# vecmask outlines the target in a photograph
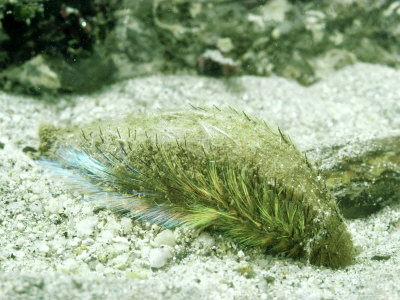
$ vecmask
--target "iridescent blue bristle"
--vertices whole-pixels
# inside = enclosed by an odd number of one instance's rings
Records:
[[[117,213],[126,214],[134,219],[157,224],[169,228],[175,227],[183,223],[179,218],[179,214],[170,213],[167,205],[148,205],[143,199],[147,197],[152,197],[156,195],[150,191],[136,190],[129,190],[129,193],[120,193],[121,190],[127,190],[118,184],[118,179],[112,169],[113,166],[116,162],[123,163],[121,158],[107,155],[98,148],[98,158],[96,158],[84,147],[77,149],[71,146],[59,148],[57,152],[57,161],[46,159],[40,160],[40,164],[51,171],[54,176],[62,178],[74,191],[80,192],[86,195],[88,200],[95,201],[112,209]],[[138,170],[128,164],[122,164],[132,173],[128,180],[140,181],[136,176],[141,175]],[[125,155],[121,152],[122,159]]]

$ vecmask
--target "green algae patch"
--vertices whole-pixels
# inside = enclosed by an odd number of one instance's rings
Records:
[[[63,129],[54,125],[42,124],[39,128],[39,132],[38,132],[40,143],[38,149],[40,155],[42,156],[53,157],[56,150],[59,144],[65,143],[67,138],[70,137],[73,132],[75,132],[76,128],[69,128]]]
[[[344,216],[348,218],[358,218],[367,216],[374,212],[391,203],[398,202],[400,198],[400,137],[397,136],[380,139],[367,141],[357,147],[363,150],[358,152],[340,156],[339,153],[345,151],[347,146],[343,146],[328,150],[325,156],[328,158],[336,157],[335,163],[328,168],[321,171],[325,178],[327,187],[334,195]]]
[[[293,258],[304,258],[313,264],[334,267],[342,267],[352,263],[355,253],[351,239],[337,205],[326,189],[324,181],[318,176],[304,155],[299,152],[288,137],[278,128],[272,128],[262,121],[241,112],[197,108],[192,111],[133,115],[116,122],[108,121],[65,130],[41,127],[41,151],[53,161],[50,168],[61,177],[68,173],[66,181],[74,183],[70,187],[95,196],[93,198],[112,209],[138,220],[155,223],[168,228],[184,225],[197,229],[216,231],[245,246],[260,247],[270,253]]]

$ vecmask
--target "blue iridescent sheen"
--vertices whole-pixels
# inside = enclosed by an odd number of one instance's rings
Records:
[[[99,153],[98,158],[93,157],[85,147],[78,149],[70,146],[60,147],[57,152],[57,160],[51,160],[44,158],[40,160],[40,164],[47,169],[50,170],[52,175],[63,179],[71,189],[86,195],[86,199],[93,201],[111,208],[118,213],[125,214],[136,220],[160,225],[167,228],[172,228],[181,224],[182,220],[177,219],[174,215],[170,213],[168,205],[155,205],[149,206],[148,202],[144,203],[143,198],[155,195],[149,191],[131,191],[123,194],[117,191],[124,190],[118,184],[115,175],[112,171],[112,166],[116,161],[121,162],[121,158],[115,157],[111,158],[103,152]],[[133,177],[141,173],[132,166],[124,164],[132,173],[132,177],[128,179],[138,181],[141,179]],[[123,159],[125,154],[121,152],[121,156]],[[110,186],[115,189],[110,191]]]

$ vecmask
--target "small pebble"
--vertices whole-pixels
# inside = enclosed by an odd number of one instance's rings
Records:
[[[23,231],[25,229],[25,225],[23,223],[19,222],[17,222],[16,227],[18,231]]]
[[[94,216],[90,216],[92,217],[88,217],[82,220],[76,224],[77,235],[80,237],[87,236],[93,234],[94,228],[98,221],[98,218]]]
[[[109,230],[102,230],[99,236],[98,237],[98,241],[105,243],[111,242],[114,237],[114,235],[113,231]]]
[[[112,238],[112,241],[115,243],[129,244],[129,243],[128,239],[120,236],[116,236],[118,237]]]
[[[174,234],[171,230],[167,229],[163,231],[157,235],[154,241],[157,247],[158,246],[165,245],[173,247],[176,243]]]
[[[129,218],[124,217],[123,219],[122,217],[120,224],[121,222],[121,226],[124,234],[125,233],[126,234],[131,232],[133,227],[132,222],[133,221]]]
[[[36,215],[41,215],[43,212],[43,208],[42,204],[38,201],[33,202],[35,203],[30,204],[30,206],[29,207],[32,212],[38,214]]]
[[[90,238],[88,238],[84,240],[83,239],[82,244],[85,245],[89,246],[94,244],[94,240]]]
[[[48,253],[50,250],[49,246],[46,244],[41,244],[38,248],[39,251],[44,254]]]
[[[202,232],[197,239],[196,239],[194,244],[198,246],[197,247],[204,249],[211,249],[215,244],[215,240],[210,234],[206,232]]]
[[[129,253],[125,253],[118,255],[118,256],[111,260],[111,264],[118,269],[125,269],[128,263],[129,259]]]
[[[160,268],[162,267],[167,263],[168,259],[172,257],[172,255],[168,248],[154,248],[156,249],[152,249],[149,254],[149,259],[150,267],[155,268]]]
[[[59,199],[53,198],[52,198],[47,202],[49,203],[45,206],[45,210],[52,214],[57,214],[63,211],[63,208],[62,203]]]

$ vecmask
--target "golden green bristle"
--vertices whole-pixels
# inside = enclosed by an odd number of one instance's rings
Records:
[[[100,130],[98,125],[88,125],[80,131],[73,129],[66,130],[64,135],[58,128],[56,140],[48,127],[40,132],[43,152],[60,163],[52,165],[62,174],[66,168],[74,173],[68,177],[75,183],[79,178],[85,183],[81,189],[100,195],[113,195],[107,204],[116,210],[126,212],[134,218],[152,222],[168,227],[185,224],[194,228],[218,231],[244,245],[262,247],[273,253],[295,258],[306,257],[312,264],[338,267],[350,264],[354,256],[353,244],[335,202],[330,196],[305,157],[295,147],[291,141],[280,129],[272,130],[264,122],[241,113],[211,109],[204,109],[191,112],[131,116],[117,123],[103,123]]]

